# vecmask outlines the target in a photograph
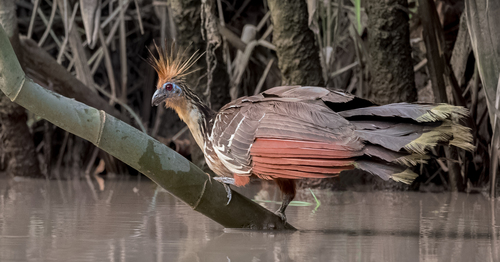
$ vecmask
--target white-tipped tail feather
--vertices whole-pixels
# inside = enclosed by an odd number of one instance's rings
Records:
[[[380,177],[385,180],[390,179],[409,184],[418,176],[407,167],[415,166],[419,163],[425,163],[428,158],[427,152],[438,144],[451,145],[470,151],[474,150],[472,135],[469,128],[458,123],[461,119],[469,115],[468,109],[462,107],[445,104],[418,104],[398,103],[393,104],[360,108],[339,112],[340,115],[345,117],[353,123],[356,128],[355,132],[366,143],[364,154],[373,159],[356,161],[356,168],[362,169]]]
[[[366,171],[374,175],[378,176],[384,180],[388,180],[391,179],[395,181],[400,182],[407,184],[411,184],[418,175],[411,170],[411,169],[400,166],[386,164],[375,161],[369,160],[360,160],[355,162],[355,167],[362,170]]]
[[[429,110],[424,114],[414,119],[418,122],[430,122],[441,121],[451,119],[454,114],[459,118],[461,118],[469,116],[469,112],[467,108],[445,104],[439,104],[433,108]]]
[[[411,184],[418,176],[418,174],[417,174],[410,169],[408,168],[402,172],[393,174],[391,177],[394,181],[399,182],[401,182],[407,184]]]

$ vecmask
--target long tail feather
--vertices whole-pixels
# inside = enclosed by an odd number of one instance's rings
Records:
[[[420,163],[425,164],[430,157],[426,155],[412,154],[401,152],[396,152],[385,148],[380,146],[372,145],[366,145],[364,149],[363,148],[363,153],[368,156],[382,160],[390,163],[394,163],[406,166],[414,166]]]
[[[468,110],[462,107],[445,104],[418,104],[398,103],[381,106],[376,106],[356,109],[340,112],[339,114],[349,119],[356,128],[356,132],[363,140],[373,144],[379,145],[394,151],[399,151],[404,149],[408,152],[423,155],[431,148],[440,143],[452,145],[471,151],[475,148],[472,144],[472,136],[469,128],[459,124],[458,119],[468,116]],[[411,119],[410,122],[398,123],[395,117]],[[371,116],[379,117],[372,120]]]
[[[409,152],[413,152],[419,154],[425,154],[427,150],[436,146],[440,142],[449,143],[447,144],[453,145],[466,150],[472,151],[475,147],[471,144],[472,140],[472,136],[469,128],[456,124],[449,120],[445,120],[440,126],[435,128],[430,131],[424,133],[418,138],[414,140],[407,144],[404,148]]]
[[[441,121],[452,118],[450,117],[455,114],[459,119],[467,116],[470,114],[466,108],[458,106],[454,106],[446,104],[419,104],[399,103],[395,103],[381,106],[376,106],[360,108],[339,112],[340,115],[346,118],[357,116],[369,116],[392,117],[398,117],[411,119],[418,122],[430,122]]]
[[[385,180],[393,179],[394,181],[401,182],[407,184],[411,184],[418,175],[411,170],[411,169],[398,166],[389,165],[373,161],[367,160],[360,160],[355,162],[354,166],[359,169],[366,171],[374,175],[376,175]]]
[[[391,179],[409,184],[418,176],[408,168],[419,163],[425,163],[428,158],[427,151],[439,144],[452,145],[470,151],[474,150],[472,143],[473,138],[469,128],[459,124],[458,120],[469,115],[466,108],[444,104],[417,104],[399,103],[380,106],[375,106],[355,109],[339,112],[340,115],[348,119],[355,127],[355,132],[366,144],[362,152],[366,157],[355,161],[355,167],[380,177],[385,180]],[[402,118],[407,120],[401,122]]]

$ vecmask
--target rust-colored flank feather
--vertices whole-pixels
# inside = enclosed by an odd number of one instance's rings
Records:
[[[308,178],[323,178],[332,177],[344,170],[349,170],[354,168],[354,158],[363,154],[361,151],[349,151],[334,142],[329,143],[280,139],[257,138],[250,150],[250,155],[252,156],[253,172],[259,177],[264,179],[279,178],[293,179]]]
[[[150,54],[149,62],[156,71],[158,75],[158,83],[157,88],[161,87],[163,83],[177,80],[177,81],[185,79],[184,77],[197,70],[191,70],[191,68],[200,58],[203,54],[199,54],[198,50],[187,59],[186,52],[189,49],[175,51],[175,43],[172,43],[171,49],[163,48],[159,47],[155,42],[154,44],[159,56],[157,59],[148,48]]]

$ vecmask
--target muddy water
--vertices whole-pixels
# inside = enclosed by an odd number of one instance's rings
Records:
[[[104,192],[92,192],[85,181],[0,180],[0,261],[500,261],[500,201],[492,201],[480,194],[466,194],[398,192],[333,192],[322,190],[312,190],[321,203],[317,208],[309,189],[300,191],[297,199],[312,204],[292,206],[287,210],[288,220],[301,231],[284,233],[228,230],[199,214],[143,178],[142,181],[118,179],[106,182]],[[243,193],[255,199],[272,200],[277,198],[279,194],[274,187],[266,185],[247,188]],[[266,207],[277,210],[277,204],[267,202]]]

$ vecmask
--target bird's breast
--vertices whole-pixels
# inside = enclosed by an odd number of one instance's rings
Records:
[[[219,157],[216,153],[215,150],[212,145],[211,141],[207,140],[205,141],[203,150],[206,163],[212,171],[219,176],[229,177],[233,176],[232,172],[229,171],[222,162]]]

